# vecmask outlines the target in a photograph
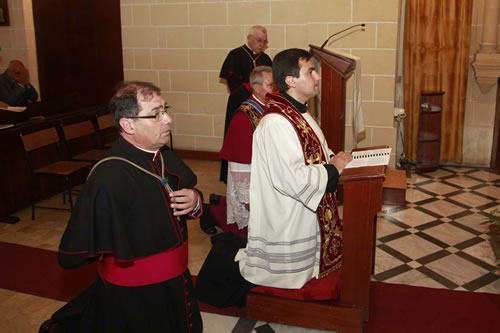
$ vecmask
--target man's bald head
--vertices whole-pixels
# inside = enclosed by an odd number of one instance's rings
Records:
[[[30,82],[29,81],[29,75],[27,70],[22,62],[18,60],[11,60],[7,69],[6,72],[9,76],[18,82],[24,85],[25,85]]]

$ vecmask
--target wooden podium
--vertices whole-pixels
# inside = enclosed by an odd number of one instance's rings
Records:
[[[330,148],[336,153],[345,149],[345,116],[346,82],[352,74],[356,65],[354,60],[326,49],[322,49],[314,45],[309,45],[311,54],[319,61],[321,68],[321,128]]]
[[[374,246],[374,220],[382,205],[382,186],[385,175],[385,166],[373,166],[360,168],[344,169],[340,180],[343,184],[344,190],[342,263],[341,271],[340,296],[338,300],[327,302],[299,301],[260,294],[250,292],[247,299],[247,312],[250,319],[272,322],[304,327],[345,332],[361,332],[363,328],[363,323],[369,319],[370,278],[371,274]]]

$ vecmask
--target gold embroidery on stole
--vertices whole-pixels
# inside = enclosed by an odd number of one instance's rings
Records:
[[[246,115],[251,123],[254,130],[256,128],[260,121],[262,116],[260,112],[254,107],[250,104],[245,103],[240,106],[240,110],[242,110]]]

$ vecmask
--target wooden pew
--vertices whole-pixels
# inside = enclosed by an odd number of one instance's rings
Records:
[[[26,159],[19,132],[29,128],[44,127],[57,122],[66,117],[72,117],[78,114],[90,119],[94,119],[96,112],[102,113],[102,107],[83,109],[78,108],[72,109],[67,109],[74,105],[74,101],[71,97],[63,98],[59,101],[49,102],[42,102],[30,104],[31,114],[38,116],[25,121],[15,123],[13,127],[0,130],[0,182],[2,185],[0,188],[0,195],[3,200],[0,200],[0,222],[13,223],[17,222],[19,219],[11,214],[31,204],[30,188],[30,171]],[[49,181],[41,183],[40,199],[44,199],[61,191],[61,187],[59,182]],[[42,163],[52,158],[55,151],[50,151],[42,154],[37,154],[35,159],[37,163]],[[80,149],[85,149],[92,144],[82,141]],[[4,120],[11,121],[1,117],[4,114],[0,113],[0,123]],[[85,181],[85,176],[78,180],[80,183]],[[46,115],[41,118],[40,115]]]
[[[250,292],[247,299],[247,309],[249,319],[279,323],[310,328],[346,332],[362,332],[364,322],[369,320],[370,280],[374,247],[374,220],[382,205],[382,186],[385,176],[385,166],[344,169],[341,179],[344,189],[343,218],[343,235],[342,268],[339,300],[324,302],[298,301]]]

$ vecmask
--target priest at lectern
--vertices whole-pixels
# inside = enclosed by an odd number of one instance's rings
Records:
[[[317,300],[333,299],[337,296],[337,285],[340,275],[342,244],[342,226],[339,220],[334,192],[344,167],[352,160],[352,155],[343,152],[333,155],[319,126],[309,113],[307,101],[319,93],[320,74],[316,71],[310,53],[301,49],[288,49],[277,54],[273,63],[273,78],[280,92],[280,96],[268,94],[264,114],[253,134],[250,187],[250,210],[247,245],[240,245],[226,233],[215,236],[214,244],[209,256],[218,259],[209,261],[215,265],[204,264],[199,273],[196,287],[198,299],[217,307],[244,306],[249,288],[256,292],[271,293],[287,298]]]
[[[273,77],[282,96],[271,96],[266,104],[266,112],[254,133],[253,144],[250,190],[250,209],[248,240],[246,248],[240,249],[236,256],[242,276],[248,281],[256,285],[288,289],[307,288],[309,282],[315,283],[330,274],[334,278],[341,265],[342,241],[342,226],[338,216],[335,193],[340,174],[353,157],[349,153],[341,152],[335,155],[329,147],[319,126],[308,112],[308,100],[319,94],[319,82],[321,78],[315,67],[310,53],[301,49],[289,49],[276,54],[273,63]]]

